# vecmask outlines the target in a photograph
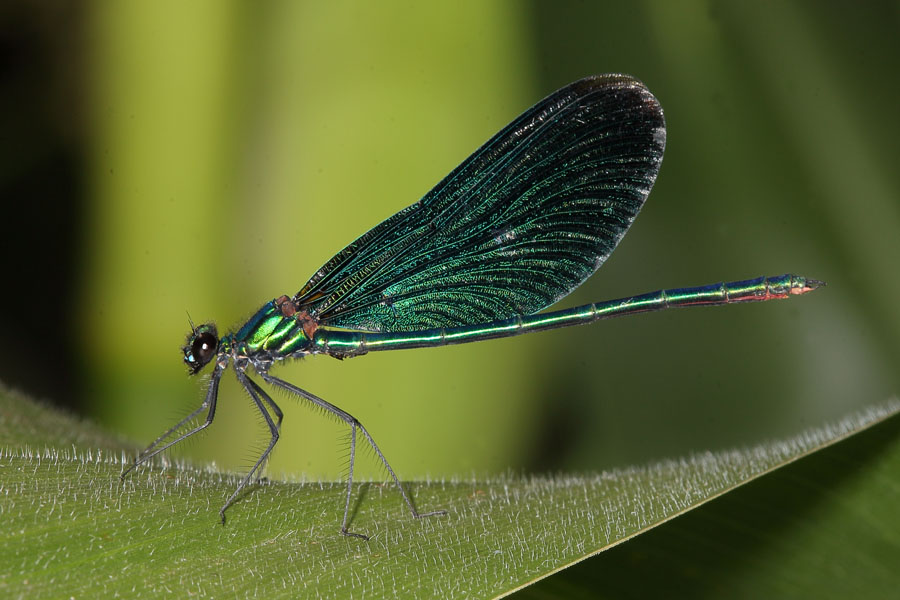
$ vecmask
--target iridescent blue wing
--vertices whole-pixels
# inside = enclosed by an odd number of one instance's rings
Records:
[[[537,312],[567,295],[595,271],[613,251],[640,210],[657,176],[665,144],[665,122],[660,104],[641,82],[624,75],[603,75],[583,79],[558,90],[521,115],[467,159],[418,202],[402,210],[354,241],[326,263],[293,299],[323,325],[366,331],[407,331],[481,323]]]

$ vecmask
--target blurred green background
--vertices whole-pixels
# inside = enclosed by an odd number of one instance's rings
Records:
[[[419,197],[507,122],[551,91],[588,73],[625,72],[644,80],[666,110],[669,142],[658,182],[641,216],[604,268],[562,303],[564,307],[659,289],[794,272],[828,281],[828,288],[794,301],[652,314],[584,327],[465,346],[385,353],[344,361],[318,357],[278,367],[276,374],[348,410],[366,424],[402,478],[607,468],[782,437],[884,399],[900,390],[900,275],[900,119],[900,36],[898,3],[757,2],[453,2],[449,3],[11,2],[0,7],[2,155],[0,178],[7,248],[0,345],[0,376],[5,382],[79,411],[144,445],[202,401],[204,379],[186,377],[179,349],[188,330],[187,317],[235,328],[268,299],[297,291],[316,268],[354,238]],[[346,470],[346,429],[276,392],[285,414],[284,433],[268,473],[337,478]],[[244,470],[264,446],[268,435],[245,394],[228,374],[214,425],[180,454]],[[384,476],[369,454],[364,453],[363,475]]]

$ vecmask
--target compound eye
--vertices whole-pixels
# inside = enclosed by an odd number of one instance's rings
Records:
[[[201,365],[207,364],[212,358],[216,351],[218,341],[215,335],[209,332],[204,332],[198,336],[192,343],[191,350],[194,360]]]

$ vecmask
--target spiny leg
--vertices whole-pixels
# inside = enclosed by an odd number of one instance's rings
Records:
[[[214,419],[216,407],[218,388],[221,375],[225,367],[217,365],[212,374],[206,396],[201,406],[159,437],[139,454],[133,463],[121,473],[120,478],[124,480],[127,474],[141,464],[174,445],[208,427]],[[208,412],[204,423],[188,431],[174,440],[156,448],[162,442],[178,431],[185,425],[190,422],[207,407]]]
[[[235,372],[239,381],[248,392],[267,423],[271,433],[271,437],[269,445],[220,510],[220,515],[223,526],[225,523],[225,512],[234,501],[268,457],[279,439],[279,430],[266,409],[264,403],[277,407],[264,391],[240,369],[236,367]],[[280,408],[276,414],[279,418],[280,425]]]
[[[344,516],[341,528],[342,534],[367,540],[369,538],[362,534],[351,532],[347,529],[349,514],[350,499],[352,494],[352,479],[355,456],[356,434],[357,428],[361,431],[382,462],[392,478],[409,508],[414,518],[422,518],[431,516],[448,514],[446,510],[439,510],[420,514],[415,507],[399,479],[372,437],[361,423],[353,416],[332,404],[292,384],[266,373],[259,373],[266,382],[295,394],[332,413],[351,426],[351,438],[350,461]]]
[[[276,417],[276,428],[280,434],[280,430],[283,419],[283,414],[279,406],[252,380],[248,379],[252,385],[256,388],[256,390],[261,396],[265,403],[269,406]],[[257,470],[257,483],[259,483],[261,479],[261,475],[265,468],[265,463]]]
[[[249,384],[253,386],[260,398],[269,406],[276,417],[275,425],[280,437],[280,430],[283,419],[283,413],[280,408],[262,388],[254,381],[248,377],[246,379]],[[260,484],[262,473],[265,468],[265,463],[257,469],[257,477],[256,482]]]
[[[264,401],[276,415],[276,427],[279,431],[283,420],[283,414],[279,406],[254,382],[248,378],[248,380],[256,389]]]

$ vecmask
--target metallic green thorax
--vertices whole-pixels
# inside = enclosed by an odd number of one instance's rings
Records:
[[[220,351],[229,352],[233,349],[246,356],[268,356],[275,360],[294,355],[298,356],[307,353],[310,342],[300,322],[292,316],[285,316],[274,299],[264,305],[235,333],[223,337],[220,343]]]

